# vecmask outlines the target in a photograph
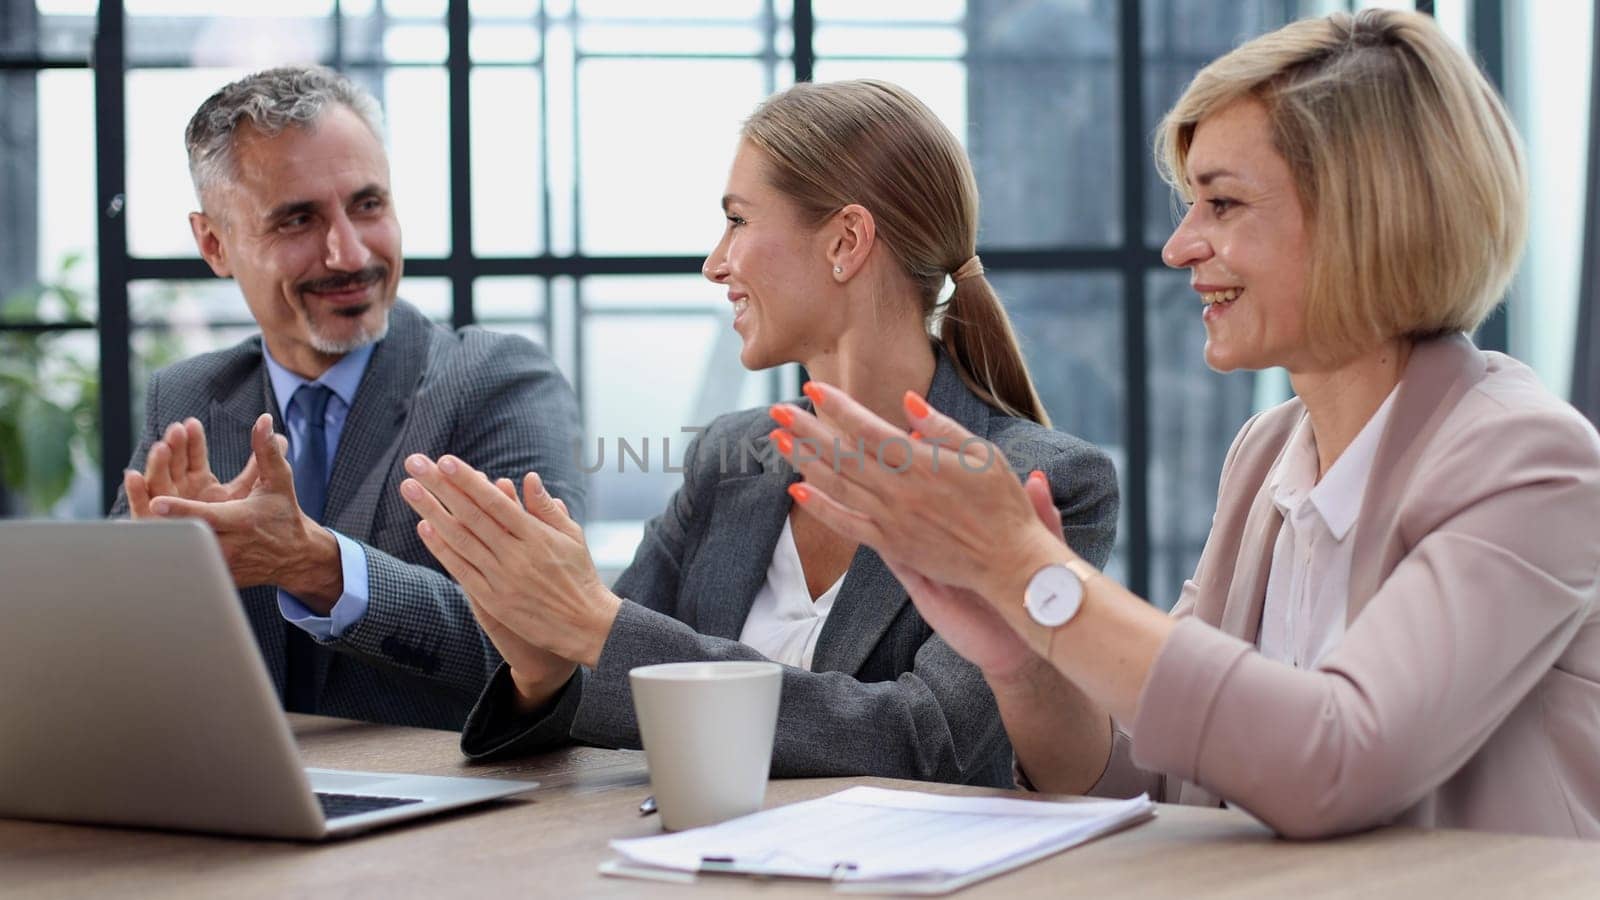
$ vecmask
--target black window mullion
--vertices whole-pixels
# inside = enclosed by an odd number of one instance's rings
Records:
[[[1492,85],[1503,95],[1505,91],[1504,0],[1473,0],[1471,20],[1471,45]],[[1509,346],[1507,300],[1480,327],[1475,337],[1478,345],[1485,349],[1506,352]]]
[[[473,256],[471,170],[470,12],[467,0],[450,0],[447,11],[449,100],[451,226],[450,278],[452,293],[452,323],[456,328],[471,324],[475,318],[473,306]]]
[[[815,27],[814,16],[811,0],[794,0],[792,12],[794,79],[796,83],[814,81],[815,58],[813,44]]]
[[[20,58],[12,57],[0,59],[0,72],[36,72],[42,70],[69,69],[81,69],[90,68],[91,63],[84,60],[62,59],[48,59],[37,57]]]
[[[102,493],[103,510],[109,512],[120,488],[122,471],[132,452],[131,338],[127,272],[127,234],[124,216],[126,173],[124,0],[102,0],[97,11],[93,58],[97,155],[98,261],[98,298]]]
[[[42,335],[64,332],[97,329],[96,322],[76,320],[48,321],[31,320],[27,321],[0,321],[0,334],[11,333]]]
[[[811,0],[793,0],[791,15],[791,26],[793,34],[792,49],[792,59],[794,70],[794,83],[813,81],[815,64],[814,43],[815,21]],[[797,365],[798,382],[802,384],[809,379],[809,374],[803,366]]]
[[[1149,596],[1150,547],[1148,490],[1150,457],[1146,331],[1146,262],[1139,261],[1144,255],[1144,214],[1144,170],[1136,164],[1145,145],[1141,27],[1141,0],[1122,0],[1119,21],[1120,64],[1119,69],[1122,188],[1123,249],[1127,258],[1120,267],[1123,284],[1123,324],[1125,391],[1126,495],[1123,500],[1128,534],[1128,586],[1138,596]]]

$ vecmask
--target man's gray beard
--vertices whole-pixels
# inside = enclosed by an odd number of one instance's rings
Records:
[[[343,356],[370,344],[378,342],[385,338],[389,327],[389,314],[386,314],[378,325],[370,331],[342,340],[334,340],[326,338],[314,327],[308,328],[311,347],[320,353],[332,356]]]

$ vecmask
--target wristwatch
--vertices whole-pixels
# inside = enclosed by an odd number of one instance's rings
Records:
[[[1063,563],[1053,563],[1040,568],[1030,579],[1024,593],[1024,606],[1034,621],[1045,627],[1058,628],[1071,620],[1081,608],[1086,582],[1099,572],[1082,559]]]

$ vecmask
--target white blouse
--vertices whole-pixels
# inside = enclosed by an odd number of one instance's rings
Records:
[[[738,640],[774,661],[810,670],[818,637],[844,580],[843,575],[813,602],[810,594],[790,523],[786,518],[767,571],[766,579],[756,596]]]
[[[1396,392],[1392,392],[1319,482],[1317,451],[1308,416],[1301,419],[1267,481],[1283,521],[1274,546],[1259,636],[1261,654],[1303,669],[1311,669],[1340,642],[1345,631],[1355,530],[1378,444],[1386,425]]]

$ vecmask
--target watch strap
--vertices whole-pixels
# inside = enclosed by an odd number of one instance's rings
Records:
[[[1096,569],[1086,561],[1080,558],[1076,558],[1070,561],[1062,563],[1063,567],[1072,572],[1080,581],[1086,591],[1090,580],[1104,573]]]

